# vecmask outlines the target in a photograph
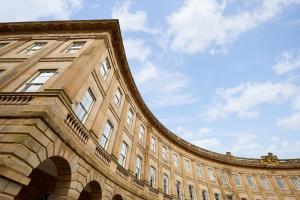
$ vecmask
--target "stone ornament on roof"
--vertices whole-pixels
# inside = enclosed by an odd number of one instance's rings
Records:
[[[277,156],[275,155],[272,154],[274,153],[268,153],[268,155],[266,156],[261,156],[260,162],[263,164],[272,165],[279,165],[279,160]]]

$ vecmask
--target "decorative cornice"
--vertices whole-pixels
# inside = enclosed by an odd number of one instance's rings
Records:
[[[75,61],[73,60],[77,58],[75,57],[51,57],[49,58],[42,58],[41,57],[40,62],[70,62]]]

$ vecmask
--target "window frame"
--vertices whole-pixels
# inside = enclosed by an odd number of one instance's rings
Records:
[[[74,41],[68,45],[64,50],[63,53],[70,54],[74,54],[78,52],[79,50],[83,48],[83,47],[86,43],[86,41]],[[78,48],[79,47],[75,48],[76,46],[75,47],[72,46],[76,43],[82,43],[82,45]],[[74,48],[73,50],[72,47]]]
[[[163,191],[165,194],[169,194],[169,176],[167,174],[163,174]]]
[[[126,163],[127,156],[129,145],[123,140],[120,150],[118,162],[122,167],[125,167]],[[125,145],[125,149],[123,153],[123,145]]]
[[[154,153],[156,153],[157,143],[157,139],[153,136],[151,137],[150,146],[150,150]]]
[[[155,188],[156,186],[156,168],[152,166],[150,166],[149,171],[149,183],[150,187]]]
[[[129,107],[127,115],[127,119],[126,122],[129,127],[133,127],[132,126],[134,119],[134,113],[131,107],[130,109]]]
[[[120,88],[121,87],[117,87],[114,97],[114,104],[119,108],[121,104],[123,94]]]
[[[104,127],[103,132],[100,139],[99,143],[102,148],[106,151],[107,151],[109,142],[110,142],[110,139],[114,129],[114,127],[111,121],[109,120],[107,120]],[[104,133],[106,133],[106,128],[108,125],[110,129],[109,130],[108,136]],[[102,141],[104,137],[105,141],[105,143],[103,147],[102,145]]]
[[[164,161],[168,161],[168,148],[164,145],[162,145],[162,150],[161,154],[162,158]]]
[[[142,156],[141,158],[138,154],[136,157],[135,172],[135,177],[140,180],[141,179],[142,167]]]
[[[76,115],[82,123],[85,123],[91,110],[95,103],[96,99],[91,89],[92,88],[88,88],[84,94],[81,99],[78,103],[76,107],[75,112]],[[85,107],[82,102],[83,102],[83,98],[85,98],[86,94],[89,94],[90,98],[91,96],[92,101],[88,108],[85,108]],[[78,117],[77,110],[79,107],[80,106],[84,112],[84,114],[82,118],[82,119]]]
[[[106,80],[111,70],[111,65],[107,56],[100,64],[100,73],[103,79]]]
[[[145,130],[145,128],[143,124],[140,124],[139,133],[139,138],[141,142],[144,142]],[[142,130],[144,131],[141,131]]]
[[[42,49],[46,46],[48,42],[36,42],[32,43],[32,44],[28,46],[24,49],[17,53],[20,54],[30,55],[34,54]],[[35,45],[37,45],[38,44],[43,44],[39,46],[41,47],[39,48],[38,48],[34,50],[34,48],[39,47]]]

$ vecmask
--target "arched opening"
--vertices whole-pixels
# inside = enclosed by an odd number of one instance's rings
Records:
[[[94,181],[93,181],[89,183],[88,183],[85,187],[80,194],[80,195],[78,200],[100,200],[102,195],[101,188],[98,182]]]
[[[115,196],[114,194],[113,200],[123,200],[122,196],[118,194],[116,194]]]
[[[31,180],[28,186],[23,186],[21,190],[15,199],[18,200],[30,199],[31,200],[44,200],[57,199],[61,199],[67,196],[69,190],[71,177],[71,170],[69,165],[67,161],[60,157],[51,157],[41,163],[38,167],[33,170],[29,176]]]

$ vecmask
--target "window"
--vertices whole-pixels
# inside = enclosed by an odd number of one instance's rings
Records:
[[[181,182],[177,180],[176,181],[176,188],[177,198],[180,200],[182,199],[181,190]]]
[[[65,51],[65,53],[75,53],[80,49],[82,48],[85,43],[85,41],[79,41],[77,42],[73,42],[70,46],[69,45]]]
[[[117,88],[117,90],[114,97],[114,102],[117,107],[119,107],[122,99],[122,95],[123,95],[120,89],[121,88]]]
[[[21,92],[34,92],[38,91],[40,87],[44,85],[50,78],[50,77],[54,75],[56,70],[40,70],[38,73],[31,78],[23,85],[16,91]]]
[[[168,191],[169,187],[169,182],[168,175],[164,174],[163,177],[163,192],[167,194],[169,194],[169,189]]]
[[[104,80],[106,79],[111,69],[110,63],[109,62],[107,57],[101,64],[100,67],[100,72]]]
[[[138,157],[137,155],[136,162],[135,177],[139,179],[141,178],[141,174],[142,164],[142,159],[139,155]]]
[[[204,200],[208,200],[207,190],[206,192],[206,190],[202,190],[201,195],[202,195],[202,199]]]
[[[276,177],[275,179],[276,179],[277,184],[280,189],[285,189],[286,188],[284,180],[280,177]]]
[[[145,127],[141,124],[139,131],[139,138],[142,143],[144,139],[145,130]]]
[[[262,185],[264,189],[270,189],[270,185],[266,176],[261,176],[260,178]]]
[[[187,172],[191,172],[191,166],[189,160],[185,160],[184,164],[185,168],[185,169]]]
[[[34,43],[30,46],[22,51],[21,52],[21,53],[30,55],[31,54],[32,54],[42,49],[46,44],[46,42],[36,42]]]
[[[127,124],[131,127],[133,123],[133,117],[134,115],[132,109],[130,108],[128,112],[127,119]]]
[[[156,169],[152,166],[151,165],[150,170],[149,181],[150,187],[154,188],[155,187],[156,177]]]
[[[102,146],[106,151],[108,146],[108,145],[111,135],[111,134],[113,130],[113,126],[111,122],[109,121],[107,121],[105,126],[104,131],[101,138],[100,142],[100,146]]]
[[[208,168],[208,174],[210,181],[215,182],[216,182],[216,178],[214,173],[214,169],[210,168]]]
[[[201,177],[202,177],[202,168],[200,164],[197,164],[195,169],[196,173],[196,176]]]
[[[240,179],[239,175],[237,174],[233,174],[233,178],[234,182],[237,186],[241,186]]]
[[[126,162],[126,158],[128,149],[128,147],[127,143],[123,141],[121,147],[120,152],[119,161],[118,161],[121,166],[124,167]]]
[[[89,89],[88,89],[83,96],[81,100],[77,105],[75,112],[75,113],[79,119],[80,120],[84,123],[84,122],[87,118],[88,114],[90,111],[95,100],[91,90]]]
[[[4,72],[4,70],[2,69],[0,69],[0,73]]]
[[[173,153],[173,159],[174,165],[177,169],[179,166],[179,159],[177,154]]]
[[[295,188],[299,190],[300,188],[300,182],[299,177],[295,176],[291,177],[290,178],[290,179],[295,187]]]
[[[151,139],[151,146],[150,144],[151,151],[155,153],[156,151],[156,140],[153,136]]]
[[[252,177],[253,176],[247,175],[246,177],[248,185],[251,187],[255,187],[254,181]]]
[[[167,161],[168,155],[167,156],[168,152],[168,151],[166,147],[164,145],[162,148],[162,156],[163,160]]]
[[[230,194],[225,195],[227,196],[227,200],[233,200],[233,196],[234,195]]]
[[[7,45],[8,44],[10,43],[2,43],[1,41],[0,45],[0,49],[1,48]]]
[[[190,200],[194,200],[194,190],[193,185],[188,185],[189,195],[190,196]]]
[[[220,200],[220,194],[218,193],[214,193],[215,200]]]
[[[228,185],[228,179],[225,171],[223,170],[220,171],[221,177],[221,178],[223,185]]]

